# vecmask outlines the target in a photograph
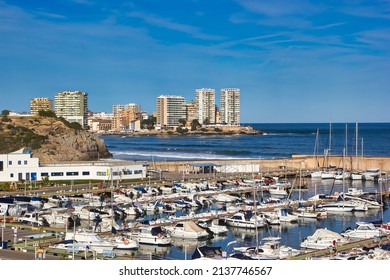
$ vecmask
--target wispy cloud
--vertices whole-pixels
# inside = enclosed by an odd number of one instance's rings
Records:
[[[350,5],[348,1],[345,6],[339,7],[341,8],[337,9],[344,13],[352,15],[357,17],[374,18],[390,19],[390,1],[358,1],[360,5]]]
[[[50,13],[46,12],[42,12],[38,11],[39,12],[35,12],[35,14],[41,16],[49,18],[58,19],[65,19],[66,17],[66,16],[58,14]]]
[[[176,31],[190,35],[195,38],[205,40],[221,40],[225,38],[217,35],[211,35],[204,33],[198,28],[194,26],[178,23],[175,22],[171,19],[162,17],[155,15],[142,12],[133,12],[131,13],[127,13],[128,18],[129,17],[142,19],[144,21],[148,24],[158,27],[163,28],[170,30]]]
[[[382,49],[388,52],[389,52],[390,40],[390,27],[385,29],[370,30],[366,31],[360,32],[356,34],[356,40],[376,49]]]
[[[325,25],[313,27],[312,29],[315,30],[322,30],[335,27],[343,25],[347,23],[348,22],[343,21],[345,22],[338,22]]]
[[[278,0],[268,1],[246,0],[236,0],[239,4],[249,11],[254,13],[261,14],[267,16],[273,17],[277,17],[289,15],[296,15],[298,14],[303,15],[312,14],[321,10],[321,5],[312,5],[309,1],[303,0]]]

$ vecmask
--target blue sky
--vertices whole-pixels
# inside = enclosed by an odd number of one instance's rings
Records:
[[[150,113],[154,111],[156,97],[162,94],[182,95],[189,101],[194,98],[195,88],[215,88],[218,96],[221,88],[232,87],[241,89],[241,122],[389,122],[390,84],[390,1],[338,0],[334,1],[283,0],[170,0],[103,1],[91,0],[9,1],[0,0],[0,110],[29,111],[29,99],[36,97],[53,97],[58,91],[77,90],[89,92],[89,110],[111,112],[113,104],[137,103]]]

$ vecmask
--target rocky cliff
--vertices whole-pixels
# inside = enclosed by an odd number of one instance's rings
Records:
[[[3,117],[0,123],[0,153],[8,153],[23,148],[30,148],[32,156],[40,158],[41,162],[78,161],[82,161],[95,160],[99,158],[106,158],[111,156],[105,145],[104,141],[94,134],[84,130],[70,127],[69,123],[65,122],[60,119],[49,117],[42,117],[35,116],[31,117]]]

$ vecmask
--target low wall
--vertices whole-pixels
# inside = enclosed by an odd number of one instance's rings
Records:
[[[344,168],[349,171],[356,170],[363,171],[370,168],[380,168],[382,172],[390,172],[390,157],[360,157],[348,156],[343,158],[342,156],[332,156],[328,158],[321,156],[316,157],[304,155],[293,155],[292,158],[276,159],[270,159],[230,160],[219,160],[197,161],[175,161],[153,162],[149,162],[150,168],[157,170],[164,170],[174,172],[184,172],[196,170],[200,168],[192,167],[191,164],[196,163],[212,163],[216,165],[231,165],[232,163],[243,164],[259,164],[260,168],[260,172],[265,172],[279,170],[314,170],[322,167],[333,166]]]

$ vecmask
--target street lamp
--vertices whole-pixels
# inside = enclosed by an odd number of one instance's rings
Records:
[[[75,241],[76,227],[76,221],[78,217],[77,215],[73,215],[72,217],[73,221],[73,239],[72,246],[73,244],[72,249],[72,260],[75,260],[75,245],[76,239]]]
[[[6,215],[6,212],[4,212],[3,222],[2,229],[2,236],[1,245],[0,249],[3,249],[4,243],[4,233],[5,225],[6,217],[5,219]]]

